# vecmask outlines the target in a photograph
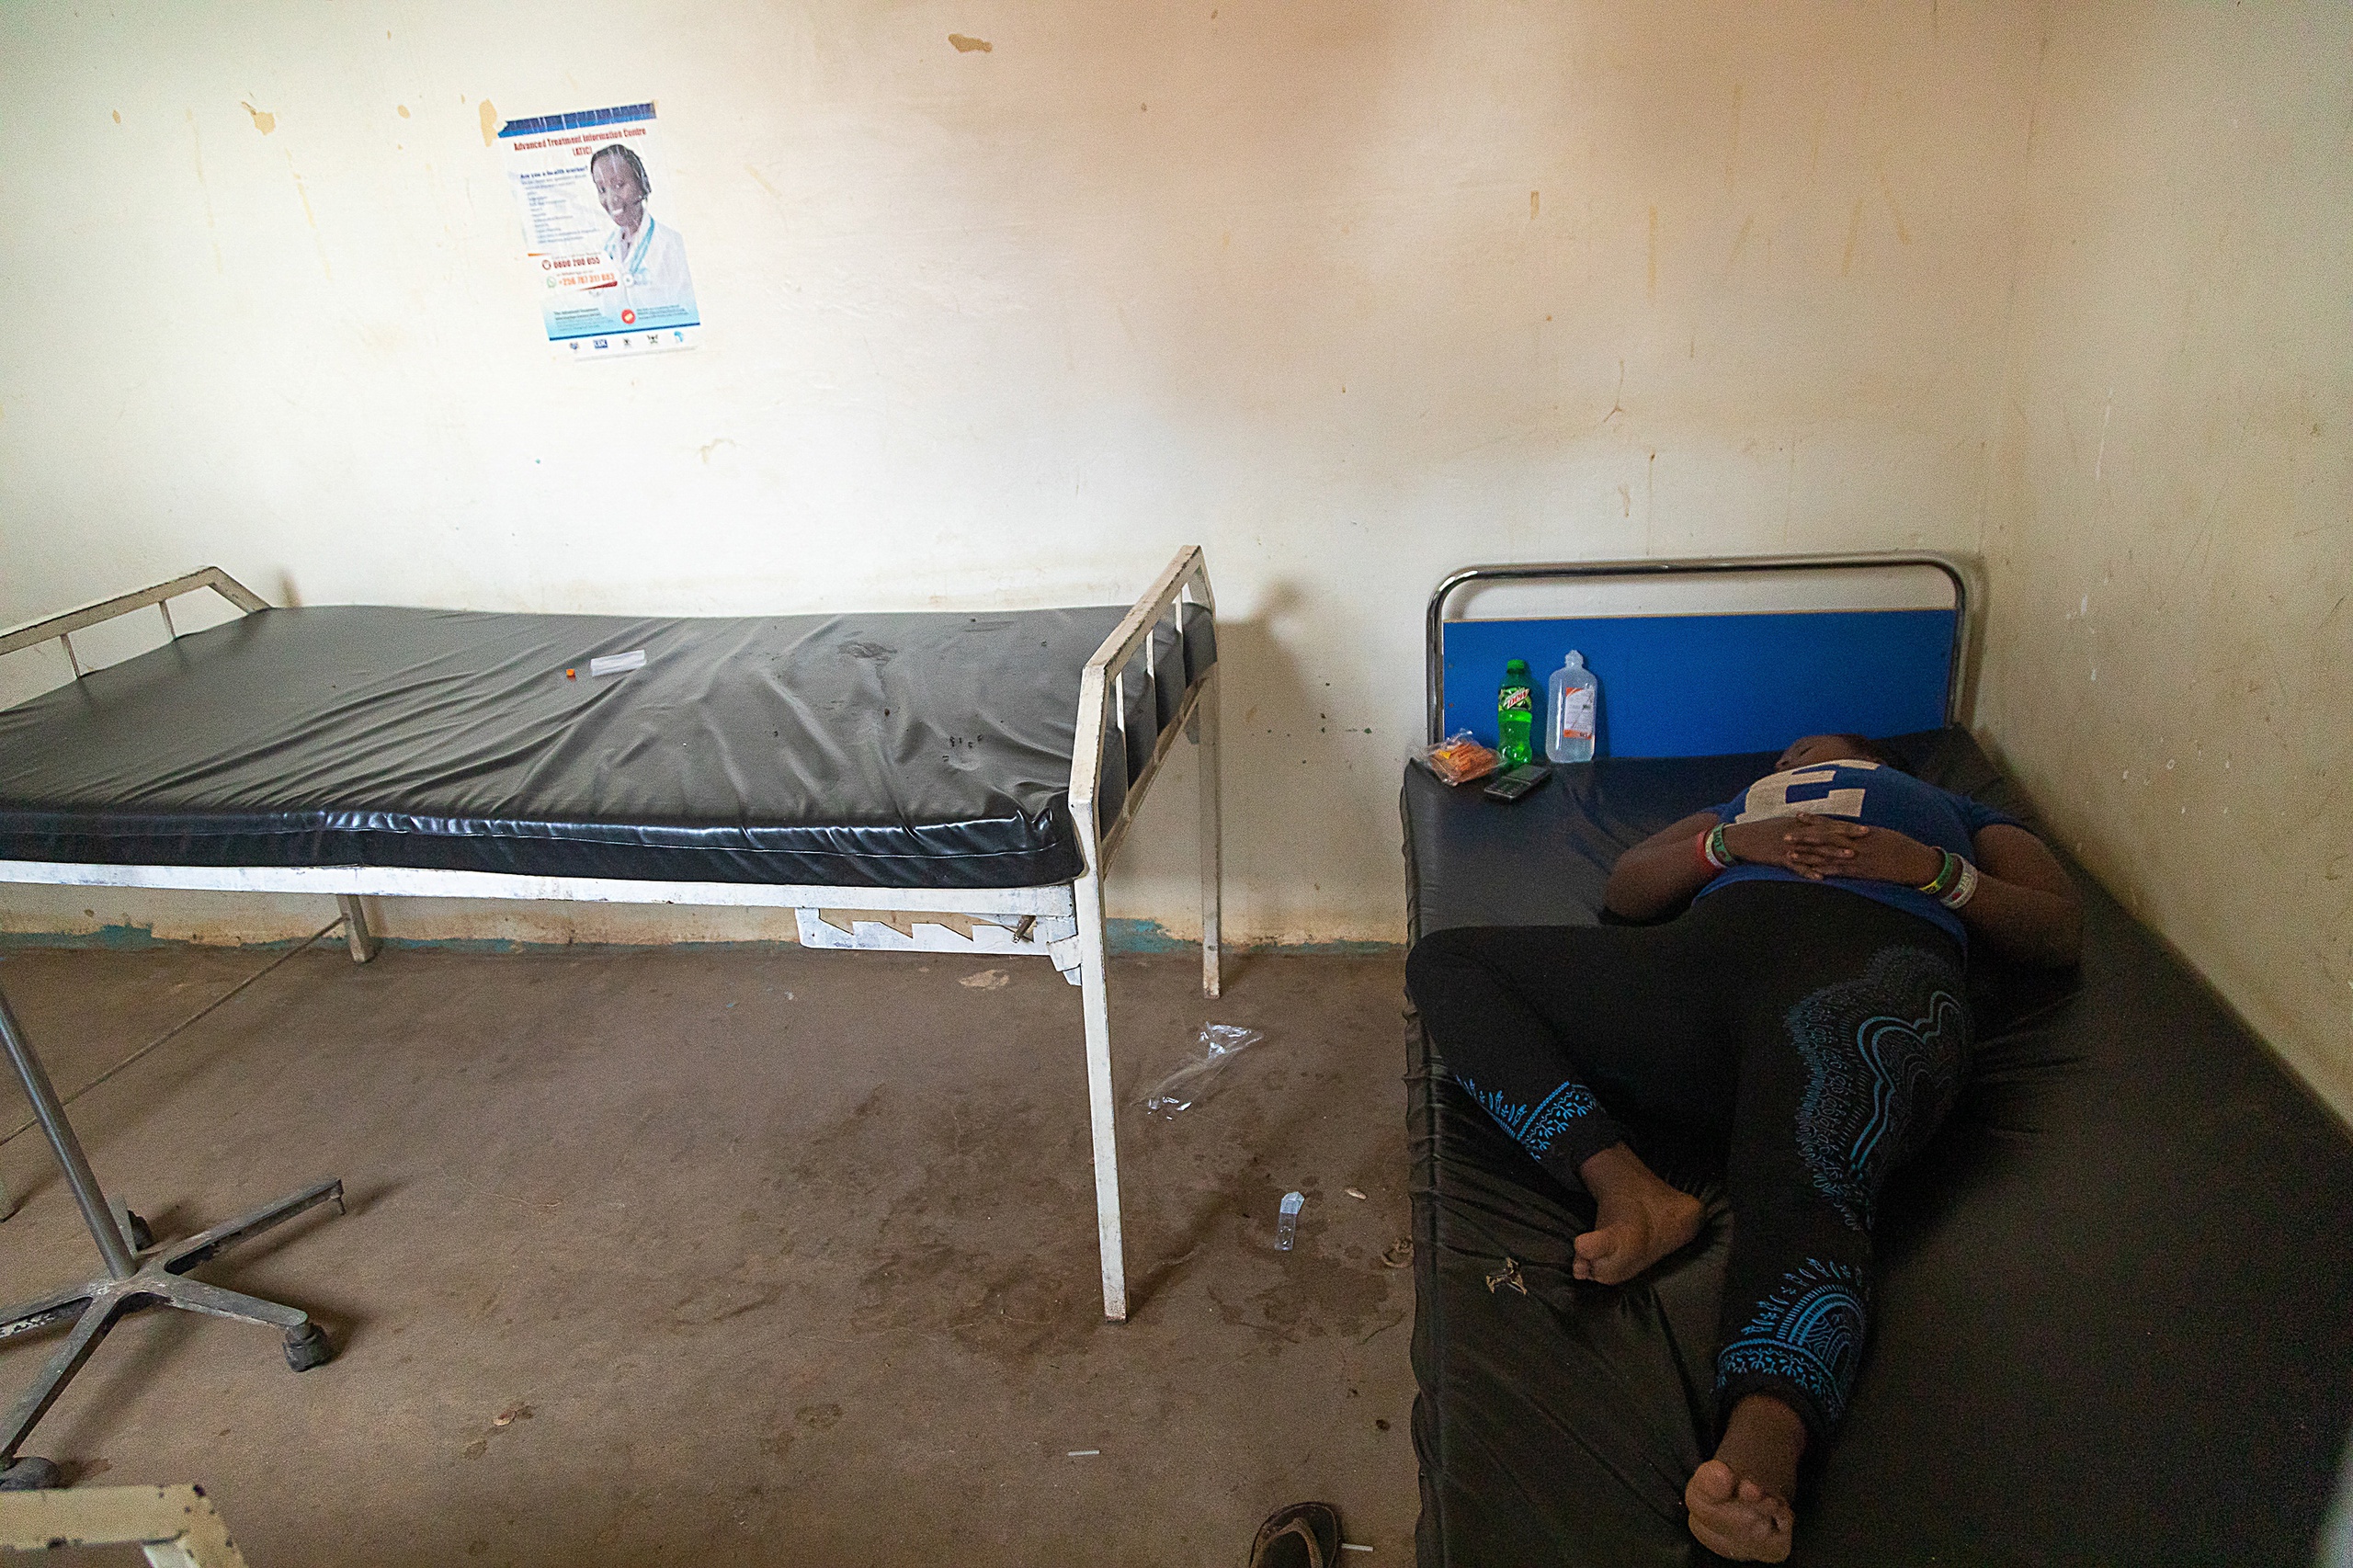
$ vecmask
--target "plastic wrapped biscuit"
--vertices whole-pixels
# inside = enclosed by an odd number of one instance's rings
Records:
[[[1450,785],[1458,785],[1483,778],[1495,771],[1500,760],[1497,752],[1476,742],[1466,730],[1449,736],[1442,743],[1424,749],[1420,754],[1421,759],[1443,781]]]

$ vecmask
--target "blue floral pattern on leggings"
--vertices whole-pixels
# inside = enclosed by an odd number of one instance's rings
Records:
[[[1860,1362],[1866,1330],[1863,1274],[1858,1268],[1809,1257],[1800,1268],[1785,1274],[1779,1287],[1761,1302],[1747,1326],[1718,1354],[1717,1391],[1721,1396],[1733,1378],[1758,1374],[1791,1384],[1810,1397],[1827,1423],[1835,1424],[1842,1414]]]
[[[1969,1051],[1970,1021],[1958,992],[1961,983],[1949,962],[1926,949],[1892,947],[1875,955],[1863,977],[1824,988],[1796,1004],[1787,1016],[1787,1028],[1808,1067],[1809,1083],[1797,1115],[1796,1145],[1816,1186],[1851,1228],[1869,1232],[1881,1185],[1893,1165],[1935,1130],[1957,1094]]]
[[[1556,1139],[1574,1120],[1598,1110],[1598,1104],[1587,1088],[1566,1080],[1534,1106],[1508,1101],[1501,1092],[1481,1090],[1470,1078],[1458,1076],[1458,1082],[1495,1120],[1535,1157],[1541,1161]]]

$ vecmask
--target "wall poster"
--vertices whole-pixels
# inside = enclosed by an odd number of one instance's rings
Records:
[[[670,187],[668,168],[659,156],[654,103],[507,120],[498,131],[499,146],[520,208],[529,267],[540,296],[545,337],[565,357],[585,359],[692,347],[701,327],[684,240],[661,211]]]

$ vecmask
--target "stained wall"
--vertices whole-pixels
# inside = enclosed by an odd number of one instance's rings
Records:
[[[1985,545],[1995,611],[1977,717],[2070,845],[2104,882],[2177,946],[2347,1118],[2353,1118],[2353,10],[2320,4],[2252,6],[2054,6],[2040,65],[2010,346],[1989,480]]]
[[[1180,544],[1207,545],[1226,619],[1229,930],[1246,940],[1398,940],[1404,927],[1394,790],[1419,722],[1422,600],[1443,572],[1471,561],[1979,543],[2001,387],[2041,21],[2039,6],[1935,0],[1884,6],[1206,0],[1183,6],[717,1],[690,6],[6,7],[10,155],[0,163],[0,272],[10,280],[9,344],[0,354],[0,624],[216,562],[278,601],[726,612],[1102,601],[1131,595]],[[687,236],[710,335],[696,353],[608,366],[558,364],[542,344],[514,203],[484,131],[499,118],[655,99],[677,170],[654,204]],[[0,892],[0,925],[43,929],[125,922],[211,939],[290,933],[325,917],[307,905],[38,893]],[[441,936],[746,935],[766,927],[741,916],[436,906],[395,911],[395,930]],[[1111,890],[1116,914],[1191,931],[1192,797],[1182,771],[1157,794]]]

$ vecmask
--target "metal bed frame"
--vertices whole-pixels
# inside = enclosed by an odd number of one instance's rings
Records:
[[[352,961],[368,962],[378,949],[361,899],[412,896],[793,908],[804,947],[1048,958],[1081,991],[1104,1311],[1114,1323],[1128,1316],[1108,1019],[1104,872],[1180,732],[1199,748],[1203,994],[1220,994],[1222,850],[1219,776],[1219,666],[1214,657],[1194,679],[1110,820],[1098,820],[1097,791],[1105,755],[1127,756],[1128,687],[1164,620],[1183,639],[1187,606],[1214,619],[1215,607],[1201,549],[1183,549],[1090,657],[1082,672],[1068,801],[1083,853],[1083,871],[1070,881],[1003,889],[929,890],[832,885],[656,881],[372,867],[240,868],[0,861],[0,882],[323,895],[336,899]],[[0,1339],[78,1315],[75,1330],[0,1426],[0,1491],[56,1485],[58,1471],[45,1460],[17,1457],[26,1437],[123,1312],[159,1303],[281,1328],[294,1369],[322,1365],[335,1353],[324,1332],[299,1310],[188,1279],[185,1273],[236,1244],[343,1194],[340,1180],[322,1181],[232,1222],[158,1250],[128,1208],[108,1202],[37,1054],[0,997],[0,1037],[107,1267],[106,1277],[0,1311]],[[51,641],[62,644],[76,680],[85,674],[72,634],[152,607],[176,640],[169,600],[209,588],[244,614],[271,607],[215,566],[0,635],[0,656]]]
[[[1455,593],[1476,584],[1508,581],[1677,576],[1895,567],[1927,567],[1942,573],[1952,587],[1955,619],[1946,692],[1945,721],[1949,725],[1961,722],[1970,633],[1969,568],[1961,559],[1936,552],[1904,551],[1753,557],[1650,558],[1605,562],[1478,565],[1460,569],[1442,579],[1430,595],[1426,610],[1426,720],[1428,744],[1444,740],[1444,632],[1446,606]]]

